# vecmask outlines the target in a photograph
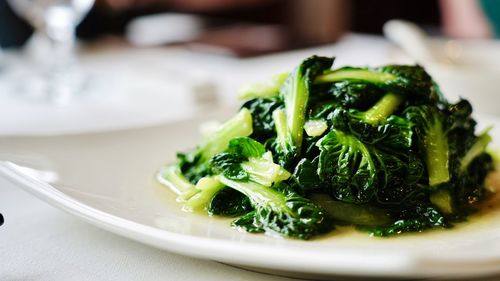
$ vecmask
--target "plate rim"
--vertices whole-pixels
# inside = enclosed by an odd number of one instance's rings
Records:
[[[88,223],[118,235],[156,247],[184,255],[207,259],[211,259],[227,263],[234,263],[240,265],[249,265],[282,270],[298,269],[297,272],[309,272],[330,274],[330,270],[323,272],[321,265],[314,271],[310,271],[310,266],[304,267],[304,262],[293,262],[294,258],[288,258],[293,265],[283,266],[282,258],[278,263],[272,256],[286,257],[293,257],[293,252],[280,248],[281,254],[277,255],[276,252],[266,252],[265,255],[267,259],[266,263],[253,263],[259,259],[254,258],[240,258],[234,261],[234,247],[247,254],[239,256],[248,257],[255,255],[262,255],[261,250],[266,250],[266,245],[249,242],[242,244],[237,242],[220,239],[200,237],[172,232],[166,230],[145,225],[117,216],[110,214],[82,203],[60,191],[55,187],[21,171],[20,166],[8,161],[0,161],[0,174],[29,193],[57,208],[81,219]],[[370,276],[384,274],[387,269],[382,266],[390,262],[398,261],[401,268],[410,264],[401,255],[391,256],[384,259],[377,255],[378,261],[369,273]],[[366,259],[366,256],[335,253],[329,258],[333,258],[337,256],[339,269],[334,271],[346,275],[351,275],[353,270],[341,270],[349,267],[352,262],[344,262],[349,258]],[[182,249],[182,246],[187,246],[201,251],[195,254],[187,249]],[[321,258],[308,261],[312,264],[320,264]],[[274,263],[272,267],[268,266]]]
[[[454,268],[454,275],[459,277],[499,273],[500,258],[489,262],[484,267],[475,263],[470,266],[464,266],[460,260],[461,266],[457,272],[453,262],[449,264],[438,263],[439,266],[432,266],[434,263],[416,256],[412,257],[402,254],[385,252],[374,255],[366,252],[349,250],[340,250],[325,257],[324,253],[312,258],[310,256],[304,262],[303,255],[307,250],[299,251],[281,248],[277,251],[269,251],[268,245],[249,242],[244,243],[221,239],[201,237],[173,232],[145,225],[117,216],[105,212],[82,203],[57,189],[51,185],[22,172],[19,166],[14,163],[6,161],[0,161],[0,174],[29,193],[57,208],[65,212],[75,216],[90,224],[124,237],[158,248],[182,255],[218,261],[230,264],[290,272],[318,274],[330,276],[369,277],[403,277],[407,278],[422,277],[433,277],[445,274],[450,277],[450,269]],[[244,254],[237,255],[236,260],[234,253],[235,249]],[[420,267],[424,264],[428,267],[423,272]],[[361,268],[352,265],[356,264],[362,264]]]

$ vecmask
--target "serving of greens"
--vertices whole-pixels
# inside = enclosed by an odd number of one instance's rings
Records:
[[[375,236],[387,236],[410,232],[418,232],[431,228],[447,228],[467,218],[490,193],[485,184],[485,178],[494,168],[492,157],[486,150],[491,140],[487,130],[476,136],[471,104],[463,99],[452,105],[444,98],[435,82],[420,65],[390,65],[374,68],[343,67],[331,70],[334,58],[313,56],[305,60],[291,72],[278,75],[266,83],[252,83],[243,88],[240,96],[245,102],[238,113],[203,139],[196,149],[188,153],[179,153],[175,164],[162,169],[157,178],[178,194],[178,200],[186,211],[204,211],[213,216],[234,217],[232,227],[254,233],[264,232],[273,235],[305,239],[332,231],[336,225],[352,225]]]

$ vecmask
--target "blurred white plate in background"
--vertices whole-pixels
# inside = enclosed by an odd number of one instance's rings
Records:
[[[474,110],[479,113],[488,114],[500,115],[500,41],[445,41],[439,40],[432,43],[444,48],[453,59],[452,63],[446,64],[441,64],[429,63],[424,65],[439,85],[444,94],[452,99],[465,98],[469,100],[473,106]]]
[[[29,96],[30,91],[23,91],[37,85],[26,85],[22,80],[23,69],[34,67],[29,59],[25,59],[17,52],[9,52],[6,67],[10,70],[0,74],[0,108],[2,117],[0,121],[0,135],[49,135],[69,133],[99,131],[144,126],[184,119],[193,115],[197,111],[209,108],[216,102],[216,83],[191,71],[169,69],[143,61],[144,57],[131,51],[118,50],[117,51],[90,52],[81,56],[81,68],[85,76],[82,94],[74,97],[68,104],[60,106],[50,102],[45,97]],[[10,79],[19,79],[21,83],[1,83]],[[20,89],[14,87],[26,87]]]

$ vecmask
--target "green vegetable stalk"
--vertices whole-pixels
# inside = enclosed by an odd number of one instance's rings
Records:
[[[453,104],[445,99],[437,84],[420,65],[388,65],[371,68],[345,67],[331,70],[334,58],[313,56],[302,61],[291,71],[277,76],[265,83],[252,83],[242,89],[239,96],[245,101],[240,111],[203,140],[192,152],[178,154],[176,163],[161,170],[157,179],[178,195],[177,200],[185,211],[206,211],[207,215],[233,217],[232,226],[251,233],[263,233],[291,238],[310,239],[333,230],[336,225],[351,225],[374,236],[391,236],[411,232],[421,232],[431,228],[447,228],[467,218],[492,192],[485,185],[485,179],[495,166],[490,147],[492,140],[489,129],[479,135],[475,133],[476,122],[472,115],[472,106],[465,99]]]

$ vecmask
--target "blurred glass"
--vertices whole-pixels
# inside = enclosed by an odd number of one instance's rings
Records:
[[[3,52],[1,44],[0,46],[0,73],[2,72],[4,60],[3,62]]]
[[[76,25],[80,22],[93,5],[94,0],[7,0],[14,11],[29,22],[35,29],[38,37],[44,37],[49,44],[47,53],[43,54],[42,59],[36,67],[25,67],[23,75],[18,75],[17,79],[9,79],[8,83],[17,83],[19,87],[14,86],[9,88],[20,90],[27,96],[38,97],[56,104],[65,104],[82,91],[84,76],[78,68],[75,62],[74,50]]]

